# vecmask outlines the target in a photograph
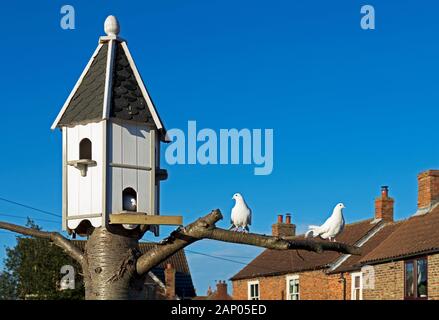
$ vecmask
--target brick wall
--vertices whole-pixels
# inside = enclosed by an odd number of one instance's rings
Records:
[[[428,257],[428,291],[429,299],[432,299],[439,300],[439,254],[435,254]]]
[[[294,274],[299,276],[299,291],[301,300],[343,300],[343,281],[341,281],[340,274],[328,275],[321,271],[311,271]],[[287,292],[286,284],[286,280],[289,275],[283,275],[279,276],[274,276],[249,279],[233,281],[233,291],[232,295],[235,300],[246,300],[248,297],[248,282],[258,280],[260,289],[260,298],[263,300],[285,300]],[[351,278],[350,274],[345,274],[346,282],[346,299],[350,299],[351,282]]]
[[[375,278],[374,289],[363,289],[363,300],[399,300],[404,298],[404,261],[396,261],[398,262],[393,262],[376,265],[374,267],[374,272]]]
[[[233,289],[232,296],[234,300],[248,300],[248,282],[259,280],[260,300],[285,300],[286,279],[284,274],[283,276],[262,277],[258,278],[248,279],[243,280],[233,281],[232,286]]]
[[[439,170],[428,170],[423,172],[418,175],[418,208],[428,207],[432,202],[439,199]]]
[[[404,299],[404,261],[398,261],[374,265],[374,289],[363,289],[363,300],[400,300]],[[300,299],[305,300],[343,300],[343,282],[341,279],[341,274],[336,274],[328,275],[321,271],[310,271],[306,272],[298,273],[300,286]],[[233,298],[239,300],[247,300],[247,281],[259,280],[260,290],[260,298],[263,300],[286,300],[286,279],[288,275],[280,275],[282,276],[263,277],[252,279],[233,281]],[[428,291],[429,299],[439,300],[439,254],[428,256]],[[345,299],[351,300],[351,273],[343,273],[346,283]]]

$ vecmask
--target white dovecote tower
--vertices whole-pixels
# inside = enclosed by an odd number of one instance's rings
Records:
[[[118,37],[120,29],[117,19],[112,15],[105,20],[104,28],[107,35],[100,38],[96,49],[62,108],[53,124],[52,129],[59,128],[62,132],[63,156],[63,230],[85,235],[94,227],[107,226],[110,222],[110,217],[118,214],[125,215],[129,214],[154,216],[159,214],[159,198],[160,180],[167,179],[167,172],[160,168],[160,142],[166,142],[166,131],[139,73],[125,41]],[[137,228],[136,224],[123,224],[124,228],[130,230]],[[148,228],[158,235],[158,229],[155,225]]]

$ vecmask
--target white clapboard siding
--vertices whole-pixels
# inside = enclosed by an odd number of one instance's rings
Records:
[[[80,218],[71,220],[76,216],[87,215],[102,215],[102,191],[103,172],[102,168],[103,156],[102,152],[103,148],[103,122],[91,123],[84,125],[80,125],[70,128],[66,128],[67,132],[67,161],[79,160],[79,144],[82,139],[87,138],[92,142],[92,160],[96,161],[97,165],[88,167],[86,176],[82,178],[80,170],[72,166],[67,166],[67,207],[68,227],[72,229],[76,228],[83,219]],[[96,228],[102,224],[102,219],[97,216],[92,218],[87,218]]]
[[[151,172],[144,169],[146,167],[151,167],[151,158],[150,154],[151,148],[150,130],[145,124],[111,122],[109,132],[108,146],[109,148],[109,183],[112,187],[107,198],[109,210],[113,213],[121,212],[123,210],[122,201],[122,196],[123,190],[129,187],[134,189],[137,193],[138,202],[137,211],[142,212],[149,212],[153,211],[150,199],[152,191],[150,187],[151,179]],[[130,168],[124,168],[125,165],[138,167],[142,167],[143,169]]]

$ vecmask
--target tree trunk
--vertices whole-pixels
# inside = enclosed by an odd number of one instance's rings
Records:
[[[126,300],[145,299],[146,295],[144,287],[145,276],[139,276],[136,271],[136,263],[137,259],[140,255],[138,244],[138,240],[122,235],[109,232],[107,229],[101,227],[94,230],[90,236],[87,242],[84,253],[85,259],[83,274],[84,274],[85,294],[86,300]]]

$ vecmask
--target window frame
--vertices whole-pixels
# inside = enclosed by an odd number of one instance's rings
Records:
[[[403,270],[404,274],[404,300],[428,300],[428,286],[429,288],[428,281],[428,256],[419,256],[421,257],[412,258],[405,260],[404,261],[404,266]],[[414,285],[414,297],[408,296],[407,295],[407,271],[406,273],[407,264],[412,263],[413,265],[413,276],[414,282],[417,278],[418,272],[418,261],[421,260],[425,260],[426,262],[426,293],[427,291],[426,297],[418,297],[418,288],[417,281]]]
[[[297,295],[298,299],[296,300],[300,300],[300,279],[299,275],[290,275],[286,277],[286,300],[295,300],[290,298],[292,294]],[[290,290],[290,281],[292,280],[297,280],[298,284],[298,292],[296,293],[291,293]]]
[[[361,272],[355,272],[351,273],[351,300],[363,300],[363,273]],[[355,284],[355,278],[356,278],[359,277],[360,279],[360,284],[359,288],[356,287]],[[356,298],[356,289],[360,289],[359,290],[359,299],[354,299],[354,295]]]
[[[248,292],[247,290],[248,296],[248,300],[260,300],[260,285],[259,280],[255,280],[253,281],[249,281],[247,282],[247,286]],[[257,292],[258,294],[253,297],[251,295],[251,287],[257,285]]]

